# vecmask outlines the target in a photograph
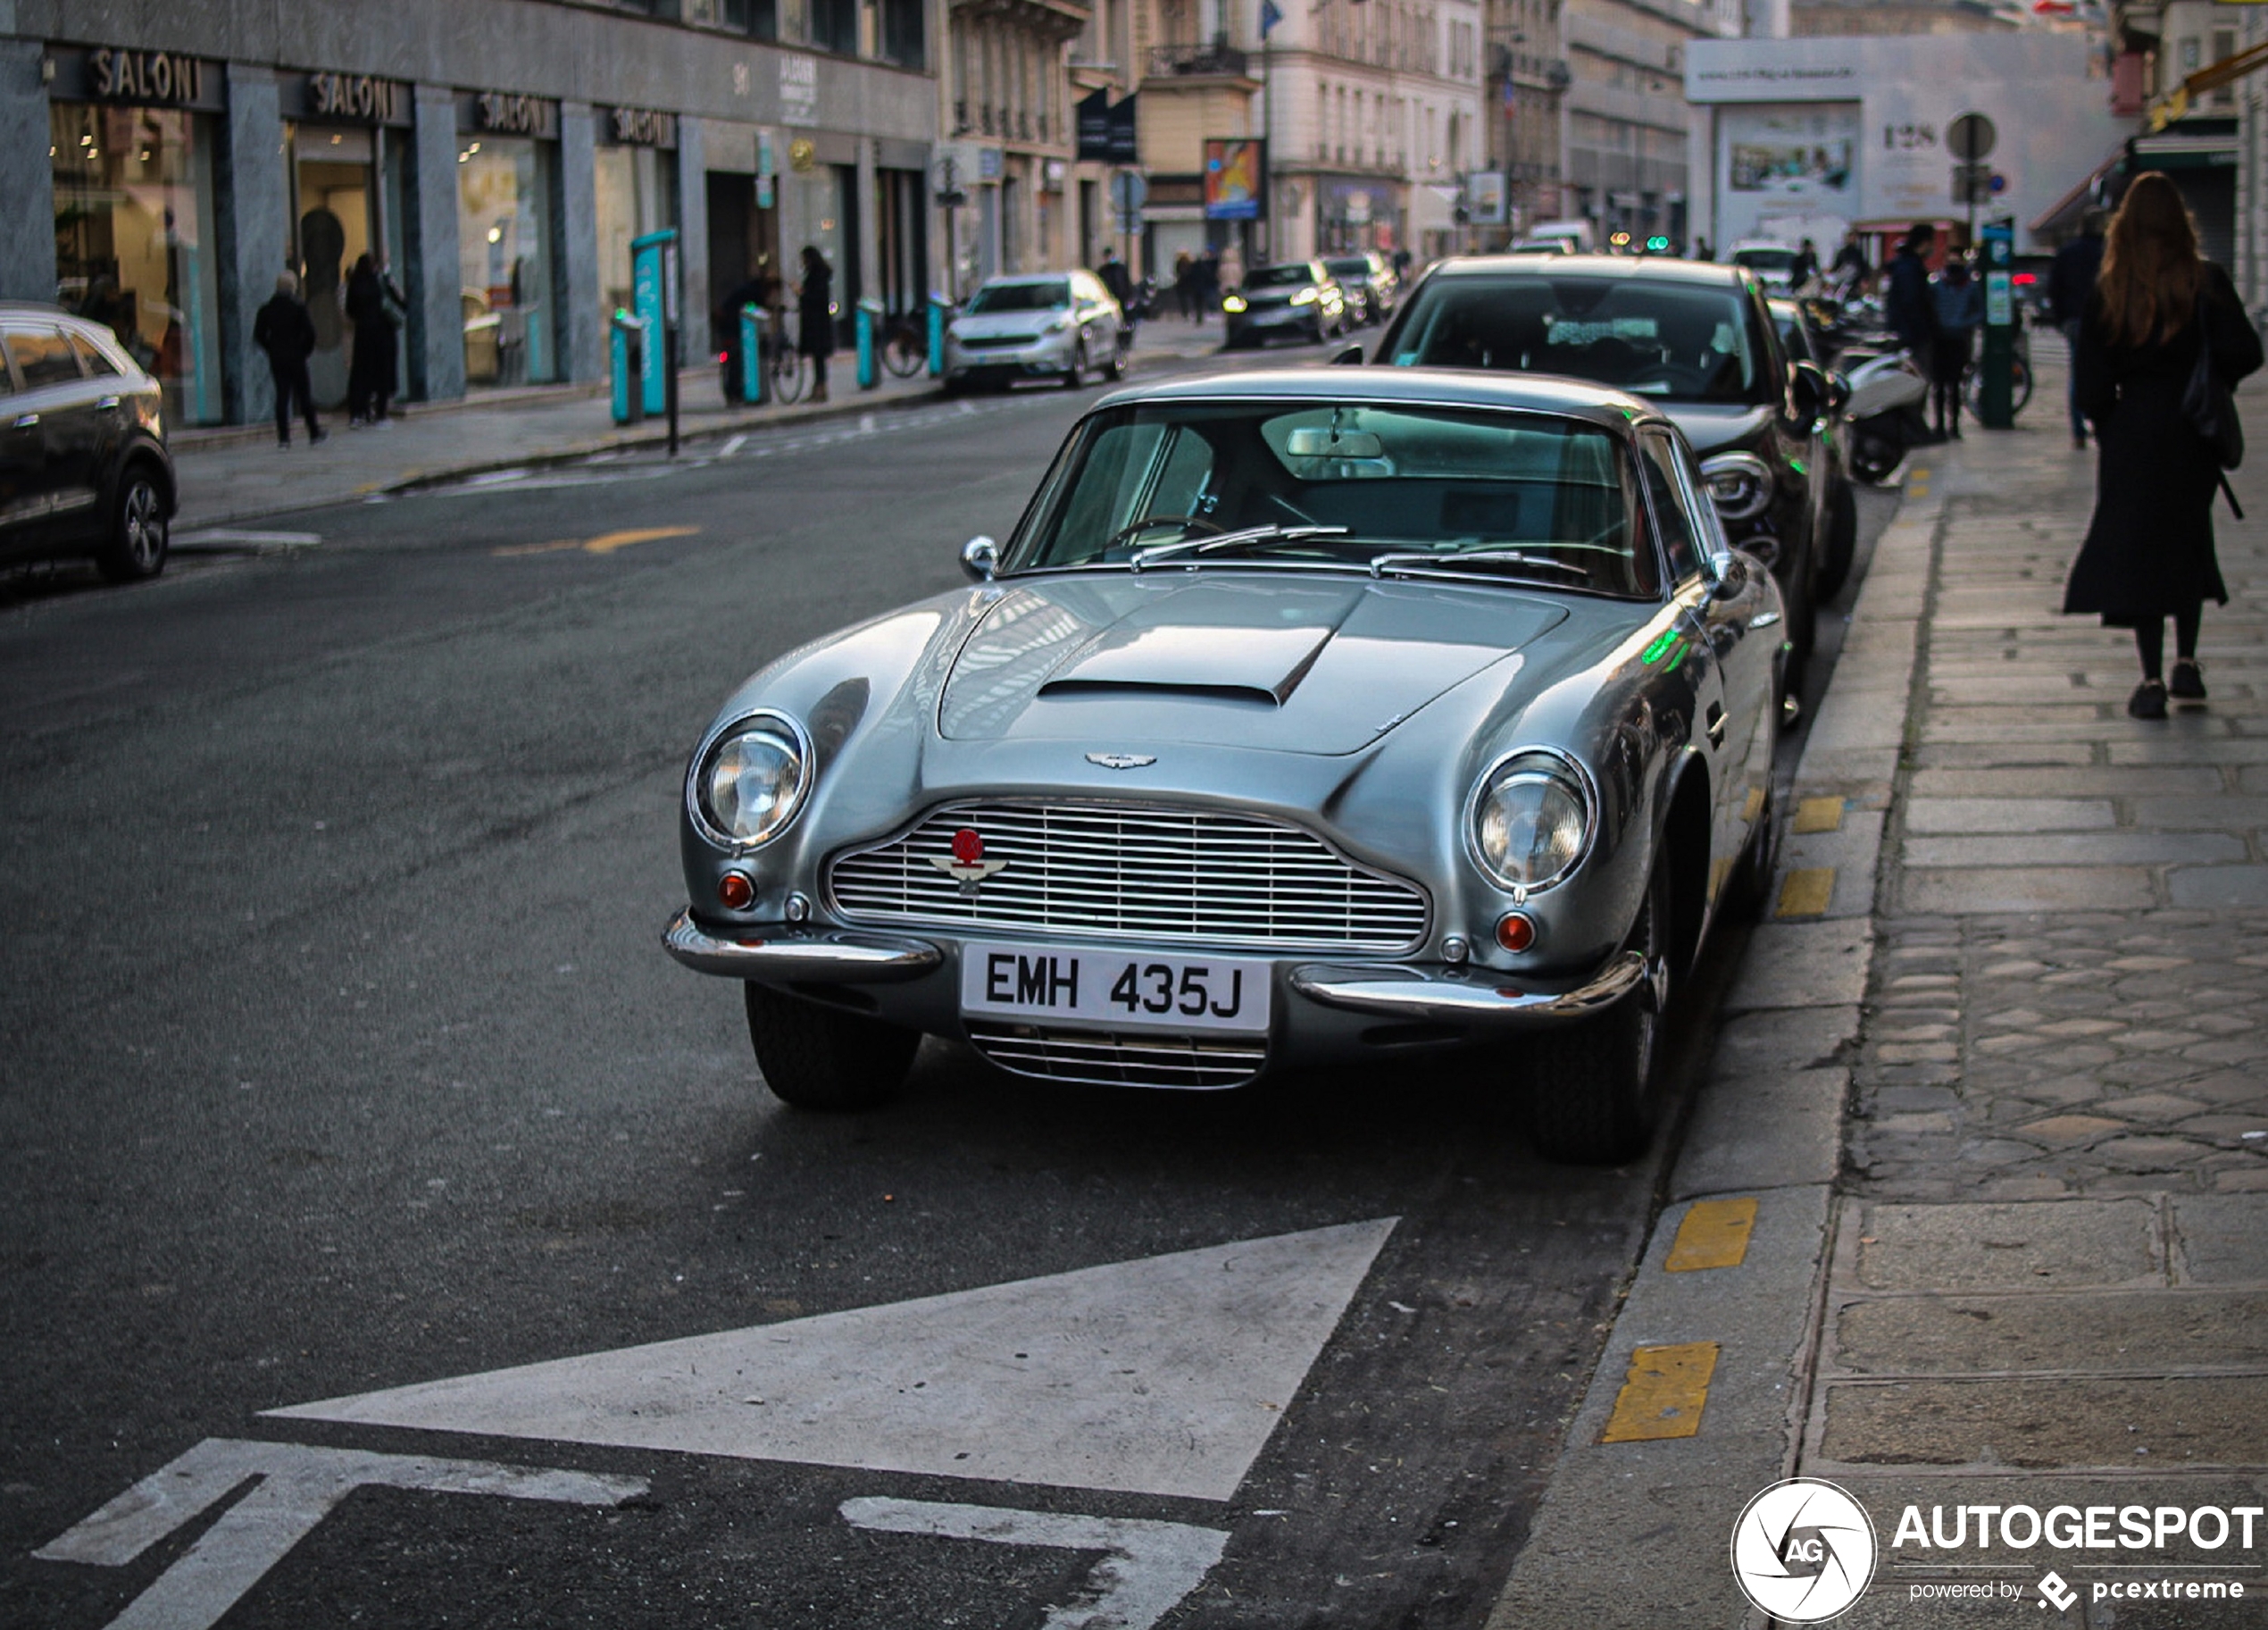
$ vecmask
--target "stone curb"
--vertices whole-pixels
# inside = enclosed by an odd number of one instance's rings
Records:
[[[1825,911],[1811,918],[1771,920],[1754,931],[1724,1007],[1725,1017],[1659,1217],[1488,1628],[1763,1625],[1741,1594],[1726,1559],[1732,1526],[1749,1497],[1793,1471],[1808,1410],[1832,1235],[1846,1106],[1872,954],[1877,890],[1891,792],[1913,728],[1914,687],[1941,507],[1926,479],[1910,479],[1902,511],[1878,539],[1830,686],[1810,730],[1786,820],[1803,798],[1843,799],[1832,830],[1787,835],[1781,874],[1832,866],[1836,878]],[[1714,1342],[1718,1349],[1697,1426],[1690,1437],[1605,1444],[1600,1439],[1641,1347]],[[1753,1200],[1756,1213],[1746,1253],[1736,1266],[1672,1274],[1664,1266],[1672,1242],[1695,1203],[1722,1198]]]

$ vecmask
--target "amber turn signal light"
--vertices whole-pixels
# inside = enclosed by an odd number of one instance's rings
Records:
[[[1517,953],[1530,949],[1536,940],[1537,932],[1535,922],[1523,913],[1515,911],[1505,914],[1497,926],[1497,940],[1505,950]]]
[[[751,880],[738,872],[727,872],[720,879],[717,891],[719,900],[726,908],[738,911],[747,908],[753,902],[755,892]]]

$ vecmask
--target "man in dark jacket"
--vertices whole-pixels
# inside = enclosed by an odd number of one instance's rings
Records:
[[[2080,235],[2058,250],[2048,275],[2047,292],[2048,313],[2065,335],[2072,358],[2077,356],[2080,325],[2094,288],[2103,258],[2107,213],[2097,206],[2083,213]],[[2067,403],[2075,450],[2083,450],[2088,445],[2087,422],[2078,405],[2078,369],[2070,368]]]
[[[288,448],[290,444],[290,422],[295,398],[304,412],[311,446],[327,439],[315,414],[307,362],[316,345],[316,331],[307,309],[297,297],[298,278],[288,271],[278,278],[275,295],[257,312],[253,334],[254,343],[268,354],[274,386],[279,447]]]
[[[1888,266],[1884,318],[1904,347],[1927,367],[1938,330],[1929,271],[1922,251],[1935,241],[1935,228],[1925,222],[1913,226]]]

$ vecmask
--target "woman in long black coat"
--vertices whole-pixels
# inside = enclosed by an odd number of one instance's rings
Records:
[[[371,254],[359,256],[347,281],[345,296],[345,313],[354,325],[348,389],[350,424],[375,424],[388,422],[389,400],[398,389],[395,309],[405,309],[406,298],[382,272]]]
[[[813,389],[810,400],[821,403],[828,399],[827,360],[835,350],[835,333],[831,291],[832,269],[816,247],[806,245],[802,251],[803,277],[798,292],[798,349],[810,360],[813,372]]]
[[[2178,656],[2170,689],[2173,698],[2202,702],[2206,693],[2195,656],[2204,600],[2228,601],[2215,554],[2212,512],[2222,476],[2218,458],[2182,411],[2181,401],[2205,342],[2221,382],[2230,386],[2263,365],[2263,345],[2224,272],[2200,257],[2194,225],[2179,194],[2164,174],[2147,171],[2131,184],[2108,231],[2100,277],[2083,318],[2074,362],[2076,402],[2099,438],[2097,497],[2092,522],[2066,587],[2065,612],[2099,614],[2104,625],[2134,629],[2144,678],[2127,705],[2134,718],[2164,719],[2169,690],[2162,668],[2165,620],[2175,622]]]

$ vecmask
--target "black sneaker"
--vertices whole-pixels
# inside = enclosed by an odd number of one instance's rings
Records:
[[[2198,665],[2194,659],[2178,658],[2175,663],[2168,690],[2172,698],[2183,700],[2204,700],[2208,694]]]
[[[2126,709],[2130,716],[2139,720],[2164,720],[2167,716],[2167,690],[2163,681],[2158,680],[2144,680],[2130,695]]]

